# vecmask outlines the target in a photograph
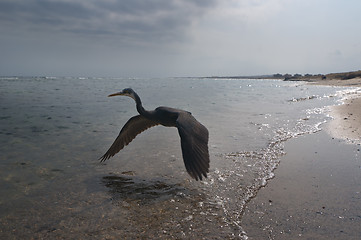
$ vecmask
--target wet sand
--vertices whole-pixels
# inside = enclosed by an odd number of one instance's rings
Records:
[[[322,131],[309,135],[304,135],[286,142],[285,147],[286,155],[281,159],[279,167],[275,170],[275,178],[268,183],[247,206],[242,219],[242,225],[250,239],[360,239],[361,233],[361,148],[360,144],[361,132],[361,96],[356,94],[347,99],[343,105],[332,107],[330,113],[333,119],[323,127]],[[324,80],[310,83],[315,84],[335,86],[361,86],[361,78],[349,80]]]

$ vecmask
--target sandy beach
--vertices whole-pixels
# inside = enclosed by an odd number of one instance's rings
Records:
[[[325,129],[332,137],[342,139],[348,141],[352,143],[360,143],[361,131],[361,92],[357,91],[356,93],[349,94],[342,105],[335,106],[331,107],[330,112],[331,117],[332,116],[333,120],[327,125]],[[309,84],[318,85],[340,86],[351,87],[361,87],[361,77],[345,80],[336,79],[322,80],[309,82]]]
[[[333,79],[315,80],[311,80],[307,81],[308,83],[309,84],[315,85],[319,85],[338,86],[343,86],[356,87],[360,87],[361,85],[361,79],[359,76],[358,78],[346,79],[347,80],[337,79]]]
[[[307,80],[308,84],[320,85],[339,86],[350,86],[361,87],[361,78],[359,77],[355,78],[349,79],[327,79],[314,81],[312,80],[308,81]]]
[[[331,114],[334,119],[329,123],[326,130],[331,136],[353,142],[360,142],[361,130],[361,97],[356,98],[354,97],[350,99],[347,99],[343,105],[335,106],[331,107]]]
[[[361,148],[360,144],[361,128],[361,94],[350,95],[342,105],[331,107],[330,114],[333,119],[324,126],[322,131],[314,134],[304,135],[290,140],[285,143],[285,149],[286,155],[281,159],[279,167],[275,170],[275,178],[268,183],[247,206],[242,220],[242,224],[250,239],[359,239],[361,235]],[[329,80],[310,81],[309,84],[336,86],[361,87],[361,78],[346,80],[335,79]]]

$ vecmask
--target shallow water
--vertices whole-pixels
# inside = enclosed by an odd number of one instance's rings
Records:
[[[267,180],[273,176],[273,171],[283,153],[283,142],[295,135],[318,131],[319,127],[327,118],[323,106],[335,104],[337,88],[304,85],[300,83],[269,80],[177,78],[157,79],[74,78],[32,78],[0,78],[0,152],[0,235],[1,239],[14,238],[120,238],[151,237],[168,238],[234,238],[245,237],[240,221],[245,204]],[[130,86],[141,96],[145,109],[153,109],[161,105],[188,110],[210,131],[209,145],[211,165],[209,178],[202,182],[193,181],[186,172],[183,164],[178,133],[175,128],[155,127],[141,134],[128,146],[104,164],[99,164],[98,159],[109,147],[127,120],[137,114],[133,100],[125,97],[106,98],[108,94],[121,90]]]

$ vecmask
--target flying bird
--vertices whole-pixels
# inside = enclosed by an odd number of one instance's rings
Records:
[[[202,180],[202,176],[207,177],[207,173],[209,172],[209,162],[208,142],[209,134],[207,128],[205,127],[193,117],[191,113],[183,110],[166,107],[159,107],[152,111],[148,111],[143,108],[141,100],[137,93],[132,88],[127,88],[122,91],[112,94],[107,97],[118,96],[128,96],[135,100],[136,104],[136,108],[139,114],[129,119],[125,125],[124,125],[119,134],[109,149],[100,159],[103,162],[116,154],[132,141],[137,135],[149,128],[154,126],[161,125],[168,127],[177,127],[181,142],[181,146],[184,163],[187,171],[190,176],[196,180]]]

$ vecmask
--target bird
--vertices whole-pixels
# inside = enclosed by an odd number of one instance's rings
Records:
[[[188,174],[197,181],[207,177],[207,173],[209,173],[209,156],[208,145],[209,133],[206,127],[204,126],[194,118],[190,112],[179,109],[161,106],[156,108],[155,110],[148,111],[144,109],[140,98],[134,90],[130,88],[125,88],[122,91],[108,95],[108,97],[119,96],[128,96],[135,100],[137,110],[139,114],[130,118],[123,127],[113,143],[105,154],[99,158],[100,162],[103,162],[112,157],[116,154],[132,141],[137,135],[149,128],[159,125],[167,127],[177,127],[180,138],[183,160]]]

